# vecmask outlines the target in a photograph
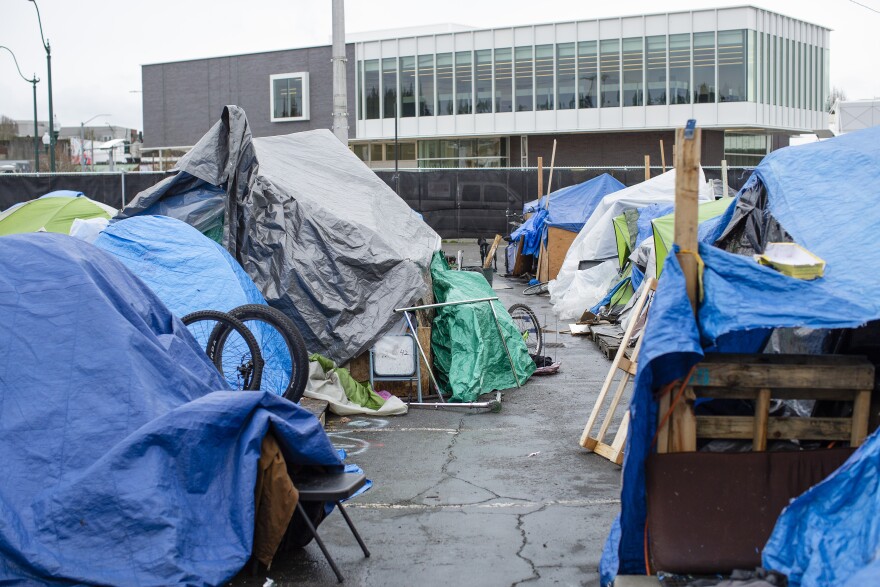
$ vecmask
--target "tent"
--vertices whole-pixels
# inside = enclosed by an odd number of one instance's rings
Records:
[[[0,452],[6,477],[15,481],[0,485],[0,584],[131,585],[225,584],[246,564],[253,547],[255,486],[262,439],[271,427],[288,463],[342,468],[338,456],[316,418],[301,407],[268,393],[223,391],[224,383],[197,343],[150,289],[112,256],[94,246],[65,235],[39,233],[0,237],[0,319],[15,335],[0,337]]]
[[[110,218],[118,212],[111,207],[86,197],[80,192],[63,190],[49,193],[37,199],[15,205],[0,214],[0,236],[5,235],[42,231],[68,234],[75,219]]]
[[[329,131],[322,130],[253,139],[243,109],[228,105],[214,127],[177,163],[177,174],[140,193],[119,215],[119,219],[158,211],[191,224],[210,224],[216,220],[204,220],[222,208],[224,248],[239,262],[271,305],[286,313],[296,323],[310,352],[318,352],[341,364],[362,353],[399,321],[393,309],[409,305],[429,291],[426,280],[433,251],[439,250],[440,238],[415,212]],[[179,197],[179,207],[170,205]]]
[[[455,305],[438,308],[434,320],[432,334],[432,352],[439,382],[444,392],[452,392],[452,402],[471,402],[484,393],[516,387],[517,383],[524,384],[536,368],[521,334],[504,306],[498,300],[491,302],[498,320],[497,326],[492,309],[485,303]],[[432,263],[432,277],[435,300],[439,303],[495,297],[495,293],[481,273],[450,270],[443,255],[437,252]],[[499,325],[507,346],[507,352],[499,337]],[[516,370],[516,378],[511,370],[511,360]]]
[[[600,264],[589,271],[578,269],[581,261],[600,262],[614,259],[617,254],[617,239],[615,235],[614,219],[629,209],[636,209],[653,204],[674,202],[675,192],[675,169],[638,184],[618,191],[603,198],[579,232],[568,251],[558,275],[549,285],[549,289],[554,310],[559,317],[565,319],[578,317],[596,301],[602,298],[616,272],[617,262],[613,261]],[[700,199],[708,201],[713,198],[713,189],[705,180],[704,174],[700,169]]]
[[[880,299],[865,295],[866,277],[880,273],[880,250],[873,241],[880,223],[880,208],[865,205],[864,194],[880,193],[880,126],[817,143],[774,151],[762,161],[707,240],[712,243],[724,234],[752,235],[752,245],[759,247],[783,233],[827,262],[824,277],[810,281],[794,279],[758,264],[750,256],[731,253],[704,243],[698,248],[704,267],[702,275],[702,297],[696,322],[685,291],[683,274],[674,254],[667,258],[645,332],[630,410],[631,420],[623,469],[621,513],[609,536],[600,568],[604,586],[617,574],[644,574],[645,488],[645,463],[656,427],[657,405],[652,394],[660,387],[683,376],[708,352],[752,353],[761,349],[771,329],[784,327],[853,328],[880,318]],[[787,573],[793,585],[845,585],[860,573],[877,576],[876,554],[880,545],[876,523],[880,509],[873,493],[867,498],[854,499],[871,490],[878,471],[876,453],[880,438],[875,432],[838,472],[796,500],[784,511],[763,554],[764,566]],[[852,251],[851,235],[863,237],[857,256]],[[760,194],[767,207],[756,208],[751,194]],[[823,510],[836,513],[823,519]]]

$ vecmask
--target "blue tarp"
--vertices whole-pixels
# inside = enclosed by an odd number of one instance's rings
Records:
[[[227,312],[236,307],[247,304],[266,304],[265,300],[253,282],[236,261],[219,245],[185,222],[164,216],[142,215],[111,223],[99,236],[93,244],[113,255],[137,276],[146,283],[175,316],[182,317],[197,310],[217,310]],[[273,393],[283,393],[289,381],[290,357],[284,342],[275,331],[258,324],[249,323],[261,346],[266,362],[263,373],[262,388]],[[198,340],[204,346],[208,340]]]
[[[880,208],[865,201],[864,195],[880,191],[880,126],[815,144],[779,150],[764,158],[744,190],[760,180],[768,192],[768,210],[797,242],[827,261],[824,278],[806,282],[784,276],[747,258],[702,244],[699,251],[705,265],[703,278],[704,298],[699,308],[699,330],[686,297],[682,272],[674,254],[667,258],[645,335],[630,411],[631,424],[625,452],[619,544],[612,532],[608,551],[619,555],[602,558],[602,583],[607,585],[615,574],[644,574],[645,483],[644,464],[656,426],[657,410],[651,391],[682,376],[710,349],[732,352],[755,352],[767,329],[778,327],[851,328],[880,318],[880,298],[866,294],[865,276],[880,275],[880,248],[873,242],[880,226]],[[765,550],[765,560],[803,560],[810,545],[820,541],[834,543],[848,531],[841,525],[795,527],[790,531],[784,530],[786,516],[807,515],[797,510],[819,511],[806,495],[791,506],[781,518],[777,550]],[[802,577],[804,585],[826,585],[817,575],[820,569],[848,564],[846,551],[830,548],[809,553],[816,561]],[[844,465],[859,471],[858,487],[877,474],[878,460],[868,448],[879,441],[874,437]],[[867,518],[880,519],[880,504],[873,498],[869,507],[855,501],[849,513],[868,527]],[[838,492],[863,490],[844,485],[848,475],[836,475],[823,482]],[[880,545],[876,531],[857,534],[874,553]],[[732,208],[721,218],[730,219]]]
[[[525,203],[523,213],[544,211],[548,196],[551,204],[544,215],[538,214],[532,217],[510,236],[515,241],[521,237],[525,237],[523,254],[536,254],[539,250],[541,238],[545,231],[545,226],[550,226],[574,232],[579,232],[601,200],[607,195],[622,189],[626,186],[606,173],[588,181],[558,190],[538,200]]]
[[[217,391],[224,383],[184,326],[139,279],[111,256],[89,244],[63,235],[39,233],[0,237],[0,320],[7,332],[0,340],[0,449],[6,483],[0,484],[0,584],[223,585],[246,563],[252,549],[255,480],[262,439],[270,425],[289,462],[342,467],[338,457],[315,417],[298,406],[268,393]]]

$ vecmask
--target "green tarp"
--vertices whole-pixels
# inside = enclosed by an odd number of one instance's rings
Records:
[[[484,393],[516,387],[516,383],[490,307],[485,303],[467,304],[439,308],[433,323],[432,338],[433,361],[441,387],[447,392],[452,392],[452,402],[472,402]],[[497,295],[481,273],[450,270],[444,257],[438,251],[434,256],[431,266],[434,296],[436,303],[493,297]],[[521,385],[531,376],[535,368],[521,335],[507,311],[498,301],[493,301],[494,307]]]

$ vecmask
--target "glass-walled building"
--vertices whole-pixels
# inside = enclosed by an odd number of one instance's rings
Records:
[[[829,29],[752,7],[739,7],[503,28],[415,35],[355,42],[357,112],[353,142],[357,155],[379,167],[393,149],[394,136],[419,167],[475,167],[516,166],[528,162],[528,137],[565,133],[610,133],[622,131],[664,131],[681,126],[694,117],[700,127],[738,136],[746,131],[753,138],[725,140],[732,152],[741,153],[743,141],[763,146],[771,134],[807,132],[827,127],[827,116],[822,109],[829,91]]]

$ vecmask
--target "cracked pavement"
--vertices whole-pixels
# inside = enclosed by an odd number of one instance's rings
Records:
[[[366,560],[339,513],[334,512],[317,528],[349,585],[402,586],[439,586],[598,585],[598,563],[612,520],[619,510],[620,467],[578,447],[578,439],[610,365],[589,338],[545,332],[545,342],[564,342],[564,348],[546,348],[544,353],[563,362],[559,375],[532,378],[520,389],[505,390],[500,413],[411,409],[407,416],[378,419],[353,416],[347,421],[328,414],[327,431],[335,445],[348,450],[348,460],[361,466],[375,486],[345,505],[373,556]],[[314,541],[299,552],[279,553],[271,569],[252,576],[245,570],[229,584],[261,587],[268,576],[279,586],[339,584]],[[496,290],[504,306],[524,302],[533,308],[547,329],[558,328],[547,297],[521,295],[522,282],[495,277],[495,283],[509,283],[514,289]],[[475,245],[445,244],[448,253],[463,247],[467,258],[474,258]],[[616,422],[608,434],[613,438]]]

